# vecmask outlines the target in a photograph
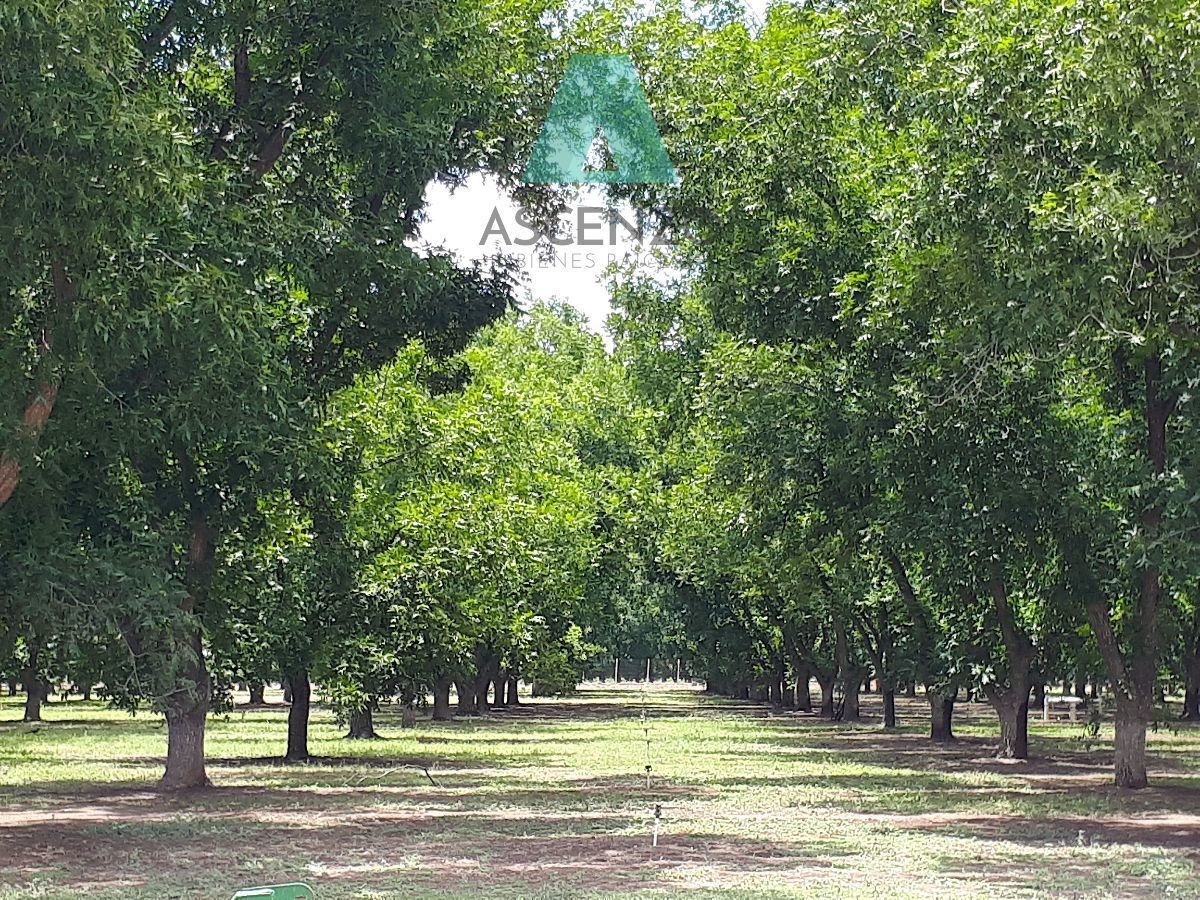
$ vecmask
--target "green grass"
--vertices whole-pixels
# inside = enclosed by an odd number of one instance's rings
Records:
[[[990,759],[995,724],[985,707],[964,706],[955,746],[937,748],[925,740],[922,704],[902,701],[902,729],[886,735],[875,724],[842,725],[707,698],[691,688],[592,687],[569,701],[533,703],[483,719],[399,729],[398,715],[386,711],[376,722],[384,741],[345,741],[327,711],[315,710],[310,749],[323,759],[308,765],[283,765],[285,710],[279,705],[213,717],[207,741],[213,790],[179,797],[156,792],[166,733],[155,716],[130,717],[95,703],[52,704],[41,726],[20,725],[16,700],[0,700],[0,900],[21,897],[229,897],[237,887],[288,880],[308,880],[321,897],[655,897],[1158,896],[1200,897],[1200,729],[1182,729],[1151,735],[1155,788],[1134,794],[1109,787],[1107,732],[1089,743],[1080,725],[1032,723],[1032,761],[1006,765]],[[664,807],[660,846],[650,846],[654,805]],[[414,765],[430,767],[438,786],[429,781]]]

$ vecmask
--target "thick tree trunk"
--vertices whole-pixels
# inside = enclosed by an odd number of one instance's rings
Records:
[[[491,707],[489,695],[493,680],[490,674],[485,673],[477,675],[474,685],[476,696],[476,711],[478,715],[483,716],[487,715]]]
[[[346,738],[351,739],[373,740],[378,738],[373,725],[373,708],[369,705],[362,709],[352,711],[349,718],[349,728]]]
[[[204,748],[206,717],[206,707],[199,705],[194,705],[187,709],[167,712],[166,719],[168,734],[168,744],[166,768],[160,784],[164,789],[179,790],[205,787],[210,785],[205,768],[205,752]]]
[[[811,671],[807,663],[797,666],[795,693],[795,704],[797,711],[812,712],[812,702],[810,686]]]
[[[503,707],[507,705],[505,695],[508,682],[508,672],[504,669],[500,669],[494,678],[493,689],[495,701],[494,706],[499,707]]]
[[[840,717],[842,721],[857,722],[860,718],[859,692],[861,687],[858,671],[851,661],[845,623],[840,620],[835,623],[835,633],[838,673],[843,687],[844,701]]]
[[[436,721],[447,721],[453,718],[450,703],[450,697],[451,679],[443,677],[437,680],[433,686],[433,705],[432,718]]]
[[[1028,759],[1028,692],[1023,703],[1011,692],[1006,692],[1003,697],[998,697],[994,704],[1000,723],[1000,743],[997,754],[998,758],[1007,759]]]
[[[1192,682],[1190,678],[1185,690],[1183,709],[1181,719],[1189,721],[1200,721],[1200,683]]]
[[[1115,636],[1109,611],[1094,604],[1088,606],[1089,619],[1116,695],[1114,782],[1119,787],[1138,789],[1147,786],[1146,731],[1151,715],[1158,661],[1158,618],[1162,592],[1161,573],[1155,552],[1151,551],[1151,559],[1142,566],[1139,579],[1139,592],[1129,655],[1125,657]],[[1155,479],[1161,478],[1166,472],[1168,426],[1177,398],[1164,395],[1164,378],[1162,356],[1151,352],[1144,361],[1146,456]],[[1157,499],[1143,510],[1140,518],[1144,541],[1152,547],[1162,531],[1165,513],[1163,504]]]
[[[895,691],[893,687],[889,685],[885,685],[883,689],[883,723],[885,728],[890,729],[894,729],[897,725],[895,702]]]
[[[300,669],[293,672],[288,679],[292,694],[292,701],[288,716],[288,739],[285,759],[289,761],[304,761],[309,759],[308,738],[311,698],[311,685],[307,670]]]
[[[851,678],[845,685],[845,692],[842,710],[841,720],[847,722],[856,722],[860,720],[860,685],[856,678]]]
[[[24,722],[42,722],[41,709],[46,693],[46,688],[36,669],[27,667],[23,669],[21,678],[26,696],[23,719]],[[31,654],[32,658],[36,661],[36,654]]]
[[[285,677],[281,682],[282,699],[285,704],[291,704],[293,699],[292,689],[288,680]]]
[[[189,691],[181,691],[178,697],[166,705],[165,714],[168,736],[166,769],[159,785],[166,789],[181,790],[210,786],[205,769],[205,728],[211,693],[211,683],[203,653],[200,634],[194,629],[188,639],[188,657],[179,674],[180,683],[191,684]]]
[[[252,705],[263,705],[265,702],[265,685],[261,682],[251,682],[249,685],[249,703]]]
[[[507,696],[505,702],[507,706],[515,706],[520,705],[519,696],[519,678],[515,675],[510,674],[507,681]]]
[[[474,685],[469,679],[460,679],[454,681],[457,697],[457,715],[475,715],[478,710]]]
[[[1000,721],[1000,744],[998,750],[998,758],[1024,759],[1028,758],[1028,706],[1030,687],[1030,674],[1037,652],[1032,639],[1021,629],[1010,602],[1003,570],[999,562],[993,561],[988,586],[994,602],[1004,644],[1007,664],[1007,687],[989,686],[985,689]]]
[[[782,685],[778,679],[772,678],[768,683],[767,690],[769,703],[772,707],[777,709],[782,708],[783,702]]]
[[[931,739],[936,742],[949,742],[955,739],[952,729],[954,699],[932,692],[927,687],[927,695],[930,707],[931,720]]]
[[[472,687],[475,694],[475,711],[481,716],[486,715],[489,710],[489,690],[499,669],[500,660],[498,654],[493,651],[486,645],[481,644],[476,647],[475,653],[476,671]]]
[[[835,675],[831,672],[827,674],[817,671],[816,676],[821,692],[820,716],[831,720],[834,716],[834,689],[836,681]]]
[[[905,698],[914,699],[917,697],[916,686],[916,682],[909,682],[905,689]]]
[[[1125,700],[1118,700],[1115,724],[1114,757],[1114,781],[1120,787],[1138,789],[1146,787],[1148,783],[1146,749],[1146,732],[1149,715],[1149,708],[1139,709],[1136,703]]]

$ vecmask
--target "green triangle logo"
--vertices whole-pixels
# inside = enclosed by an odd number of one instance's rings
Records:
[[[678,176],[666,151],[645,94],[628,54],[573,54],[524,172],[524,182],[543,184],[616,183],[674,183]]]

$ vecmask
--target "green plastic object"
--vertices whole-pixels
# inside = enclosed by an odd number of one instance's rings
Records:
[[[301,883],[283,884],[249,888],[240,890],[234,895],[233,900],[243,900],[243,898],[258,898],[258,900],[314,900],[316,894],[308,885]]]

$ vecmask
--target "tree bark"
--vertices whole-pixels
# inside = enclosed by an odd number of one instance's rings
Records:
[[[475,694],[476,712],[482,716],[487,714],[490,707],[488,694],[499,668],[499,655],[482,645],[476,649],[475,655],[477,668],[473,686]]]
[[[782,708],[783,704],[782,683],[776,678],[771,678],[768,683],[767,690],[769,703],[773,708],[778,709]]]
[[[461,716],[470,715],[475,715],[477,711],[476,696],[473,682],[465,678],[454,681],[457,698],[457,715]]]
[[[36,636],[30,635],[27,639],[27,651],[28,657],[27,664],[22,668],[21,679],[26,695],[23,718],[24,722],[41,722],[41,708],[47,693],[46,685],[40,675],[40,641]]]
[[[185,708],[169,711],[166,716],[168,735],[168,744],[166,768],[160,783],[161,787],[172,790],[184,790],[211,786],[206,774],[204,742],[205,734],[206,704],[191,704]]]
[[[797,664],[795,695],[795,704],[797,711],[812,712],[812,702],[810,686],[811,671],[807,664]]]
[[[288,739],[285,757],[287,761],[304,761],[309,759],[308,735],[311,700],[311,686],[308,670],[298,669],[291,673],[288,680],[292,693],[292,701],[288,716]]]
[[[264,705],[265,701],[265,685],[261,682],[251,682],[249,685],[249,703],[252,705]]]
[[[895,689],[890,685],[885,685],[883,689],[883,711],[884,727],[888,729],[893,729],[897,727],[896,711],[895,706]]]
[[[1200,676],[1194,682],[1189,675],[1189,681],[1185,689],[1183,709],[1181,719],[1189,721],[1200,721]]]
[[[1157,672],[1158,619],[1162,590],[1160,566],[1152,550],[1149,560],[1141,567],[1136,613],[1131,623],[1128,655],[1124,654],[1115,636],[1110,611],[1096,603],[1088,604],[1088,614],[1116,696],[1116,728],[1113,782],[1120,787],[1138,789],[1147,786],[1146,731],[1151,716]],[[1156,483],[1149,492],[1152,501],[1141,513],[1140,524],[1146,545],[1153,547],[1164,526],[1165,508],[1157,489],[1166,471],[1168,424],[1176,404],[1176,398],[1164,395],[1162,354],[1151,352],[1144,361],[1144,417],[1147,459]]]
[[[818,670],[816,676],[822,694],[820,714],[823,718],[832,719],[834,715],[834,690],[836,678],[833,672],[825,673]]]
[[[184,790],[205,787],[211,785],[206,773],[204,748],[206,720],[211,694],[211,683],[202,649],[201,635],[193,627],[188,638],[187,659],[179,673],[179,684],[190,685],[188,690],[181,690],[165,704],[165,715],[168,734],[168,743],[166,767],[160,783],[161,787],[171,790]]]
[[[1117,785],[1124,788],[1139,789],[1148,786],[1146,748],[1146,728],[1149,717],[1149,709],[1139,709],[1136,704],[1127,700],[1118,700],[1115,724],[1114,757],[1114,780]]]
[[[287,704],[292,703],[293,698],[291,686],[286,677],[281,680],[281,687],[283,702]]]
[[[947,742],[955,740],[952,729],[954,699],[931,691],[927,689],[927,695],[930,706],[931,718],[931,739],[936,742]]]
[[[373,740],[378,738],[373,725],[373,708],[369,705],[362,709],[352,711],[349,718],[349,728],[346,738],[350,739]]]
[[[494,706],[499,707],[503,707],[507,705],[505,695],[508,682],[508,673],[506,669],[499,669],[495,677],[493,686],[495,699]]]
[[[1003,759],[1028,759],[1028,695],[1026,691],[1026,699],[1021,703],[1013,696],[1006,696],[994,704],[1000,723],[1000,743],[997,756]]]
[[[24,707],[23,722],[42,722],[41,709],[46,692],[45,685],[35,668],[27,668],[22,670],[22,684],[25,690],[26,698]]]
[[[857,722],[860,718],[859,692],[861,687],[858,671],[851,661],[845,623],[839,619],[835,624],[836,653],[839,676],[843,686],[844,700],[840,719],[847,722]]]
[[[519,689],[519,679],[516,675],[510,674],[507,683],[507,696],[505,701],[507,706],[515,706],[520,705],[518,687]]]
[[[436,680],[433,686],[433,705],[432,718],[436,721],[447,721],[452,719],[452,713],[450,703],[451,678],[443,677]]]
[[[1007,686],[990,685],[985,688],[988,698],[996,711],[1000,722],[999,758],[1028,759],[1028,704],[1030,688],[1030,674],[1037,651],[1032,639],[1020,628],[1010,602],[1000,563],[992,562],[988,586],[995,605],[1004,644],[1008,671]]]

